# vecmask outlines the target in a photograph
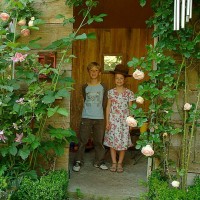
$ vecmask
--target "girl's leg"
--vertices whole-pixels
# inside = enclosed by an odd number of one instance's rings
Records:
[[[117,164],[116,155],[116,150],[110,147],[110,150],[112,162],[112,166],[110,167],[110,171],[115,172],[116,172],[117,168]]]
[[[117,172],[123,172],[123,168],[122,165],[124,158],[125,154],[125,150],[121,150],[123,151],[119,151],[119,159],[117,167]]]

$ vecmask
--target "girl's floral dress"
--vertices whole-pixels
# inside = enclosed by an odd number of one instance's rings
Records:
[[[111,101],[111,105],[109,117],[110,126],[110,130],[105,133],[104,141],[104,145],[110,147],[111,147],[116,150],[127,150],[128,147],[132,146],[131,138],[130,135],[129,131],[129,127],[126,122],[126,119],[129,115],[129,102],[134,100],[134,96],[133,92],[126,88],[124,92],[122,93],[118,93],[116,89],[117,88],[115,88],[108,91],[108,97]]]

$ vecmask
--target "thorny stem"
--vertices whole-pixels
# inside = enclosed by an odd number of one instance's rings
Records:
[[[196,114],[197,112],[200,99],[200,91],[197,98],[197,100],[196,107],[194,111],[194,116],[191,129],[191,134],[189,139],[188,150],[188,154],[186,164],[186,173],[188,170],[190,158],[191,153],[190,155],[190,153],[192,145],[193,138],[194,136],[195,128]]]
[[[184,111],[184,123],[183,121],[184,126],[182,143],[183,148],[182,149],[182,168],[184,171],[184,175],[182,179],[182,188],[185,188],[187,179],[187,175],[185,169],[186,171],[186,164],[187,148],[187,135],[188,137],[187,122],[186,124],[188,113],[187,115],[187,111]],[[185,79],[184,96],[184,101],[186,104],[187,100],[187,71],[185,66],[184,76],[185,74]]]

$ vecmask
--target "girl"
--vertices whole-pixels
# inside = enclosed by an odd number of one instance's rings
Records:
[[[106,131],[104,139],[104,145],[110,147],[110,151],[112,160],[112,166],[110,167],[110,171],[113,172],[123,172],[123,167],[122,165],[125,154],[125,150],[127,150],[132,144],[129,131],[129,127],[126,122],[126,119],[129,115],[129,108],[132,104],[133,99],[134,101],[134,96],[133,92],[128,89],[124,87],[125,79],[125,77],[128,77],[128,68],[120,64],[121,65],[117,65],[115,69],[112,73],[116,74],[115,75],[115,83],[116,87],[108,91],[108,100],[106,110]],[[117,163],[117,161],[117,151],[119,151],[119,158]]]

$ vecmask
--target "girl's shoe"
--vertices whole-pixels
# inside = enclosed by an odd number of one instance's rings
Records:
[[[117,163],[112,163],[112,167],[111,165],[110,170],[112,172],[116,172],[117,170]]]
[[[117,171],[118,173],[122,173],[124,170],[122,166],[122,163],[118,163],[117,166]]]

